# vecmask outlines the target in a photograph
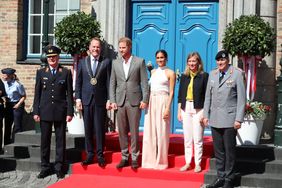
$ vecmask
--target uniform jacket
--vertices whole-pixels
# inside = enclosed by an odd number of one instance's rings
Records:
[[[93,75],[91,68],[91,61],[90,56],[89,56],[85,58],[78,64],[77,77],[75,89],[75,95],[76,99],[81,99],[83,105],[89,105],[92,98],[94,98],[95,104],[100,105],[105,105],[107,101],[109,98],[109,86],[111,70],[111,62],[108,58],[104,58],[100,56],[96,70],[95,75]],[[97,80],[97,84],[95,85],[91,85],[90,80],[94,76]]]
[[[123,67],[123,61],[121,58],[113,61],[112,68],[110,84],[110,101],[113,103],[117,103],[118,106],[123,106],[126,97],[128,98],[129,102],[132,106],[136,106],[140,104],[141,101],[148,103],[149,101],[149,96],[148,77],[144,59],[134,56],[133,55],[129,70],[127,79],[125,75]]]
[[[209,78],[205,97],[204,112],[204,117],[209,119],[210,126],[217,128],[226,128],[233,127],[235,121],[243,122],[245,107],[246,99],[245,86],[243,72],[237,68],[230,65],[228,70],[220,84],[219,83],[219,73],[218,69],[211,71]]]
[[[193,100],[194,108],[197,109],[202,109],[204,105],[206,88],[208,80],[208,73],[204,72],[202,73],[198,73],[195,77],[193,83]],[[181,109],[184,110],[185,110],[186,103],[187,91],[191,78],[191,77],[184,74],[182,74],[179,86],[178,97],[178,103],[181,103]]]
[[[73,97],[72,76],[71,71],[67,69],[62,67],[59,65],[55,75],[52,75],[49,67],[44,68],[37,71],[36,78],[35,91],[33,107],[33,111],[34,115],[39,115],[41,120],[46,121],[66,121],[66,115],[73,116]]]
[[[0,79],[0,92],[1,90],[0,97],[0,118],[3,118],[4,116],[4,102],[3,97],[7,96],[6,95],[5,88],[3,81]]]

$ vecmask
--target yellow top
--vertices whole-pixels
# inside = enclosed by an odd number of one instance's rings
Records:
[[[193,101],[193,84],[194,78],[197,74],[199,72],[195,72],[195,73],[191,71],[190,70],[190,75],[191,79],[189,85],[188,86],[186,100],[191,101]]]

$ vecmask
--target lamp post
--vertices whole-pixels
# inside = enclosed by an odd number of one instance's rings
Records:
[[[281,67],[280,72],[280,76],[277,77],[278,85],[278,105],[277,114],[276,123],[274,131],[274,145],[277,146],[282,146],[282,58],[280,58],[280,63],[279,63]],[[282,47],[282,44],[281,45]]]
[[[42,52],[40,60],[41,60],[41,67],[46,67],[47,65],[47,60],[46,55],[44,51],[45,47],[49,44],[48,37],[48,33],[49,17],[49,4],[50,0],[44,0],[43,9],[43,33],[42,48]]]

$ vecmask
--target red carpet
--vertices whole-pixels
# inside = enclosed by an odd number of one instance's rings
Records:
[[[199,182],[179,181],[160,180],[150,179],[146,179],[134,177],[122,177],[110,176],[88,175],[84,175],[74,174],[76,175],[72,175],[68,178],[50,186],[47,188],[173,188],[171,187],[180,188],[198,188],[203,184]]]
[[[204,175],[209,168],[209,160],[213,152],[212,144],[212,140],[210,136],[204,137],[204,151],[202,163],[202,173],[194,173],[194,169],[184,172],[180,172],[179,168],[185,164],[184,156],[183,135],[170,135],[169,158],[169,168],[165,170],[144,169],[140,168],[134,171],[129,166],[118,171],[115,166],[121,160],[121,154],[119,150],[118,135],[115,133],[106,135],[106,146],[105,157],[107,165],[104,169],[100,168],[96,163],[85,167],[81,167],[80,163],[73,164],[71,168],[72,173],[69,177],[50,186],[50,188],[74,188],[79,187],[83,188],[92,187],[100,187],[107,188],[114,187],[145,187],[147,188],[152,187],[156,188],[160,187],[165,188],[176,186],[178,187],[183,186],[191,188],[198,188],[204,183]],[[85,159],[85,153],[82,153],[82,158]],[[142,134],[140,137],[140,143],[142,143]],[[192,167],[194,168],[194,163],[191,163]],[[142,155],[140,157],[140,163]]]

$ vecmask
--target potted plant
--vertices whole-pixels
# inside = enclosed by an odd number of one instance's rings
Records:
[[[75,83],[76,77],[77,65],[80,59],[86,56],[88,51],[89,41],[94,37],[101,37],[100,23],[92,16],[83,12],[79,12],[75,13],[63,18],[61,21],[56,24],[54,32],[56,40],[57,45],[65,52],[72,55],[73,59],[73,86],[75,90]],[[83,122],[81,113],[79,113],[75,108],[75,115],[73,119],[70,123],[68,127],[69,133],[74,134],[84,134],[84,129]],[[72,126],[72,124],[76,124]]]
[[[238,144],[258,144],[259,138],[261,133],[263,122],[267,113],[271,109],[264,105],[260,102],[253,101],[256,88],[256,76],[258,63],[266,56],[273,52],[275,48],[275,35],[274,30],[269,23],[265,21],[257,15],[244,15],[236,19],[231,23],[227,26],[222,43],[223,43],[223,48],[227,50],[233,56],[237,56],[239,60],[243,62],[246,79],[246,93],[248,101],[246,105],[246,113],[245,120],[242,124],[242,128],[238,130],[237,141]],[[257,124],[256,131],[250,131],[253,132],[258,132],[255,141],[251,141],[242,134],[246,133],[248,136],[252,135],[248,132],[251,130],[245,130],[245,126],[249,129],[253,126],[250,125]]]
[[[263,123],[267,115],[270,113],[271,107],[262,103],[263,102],[253,101],[249,101],[246,103],[245,112],[245,116],[243,124],[242,122],[242,126],[238,131],[238,135],[237,133],[236,141],[238,145],[255,145],[259,144],[259,141],[263,125]]]
[[[256,71],[258,62],[262,60],[266,56],[273,52],[275,48],[275,37],[274,30],[269,23],[265,21],[257,15],[250,15],[248,16],[244,15],[236,19],[231,23],[227,26],[222,43],[223,43],[223,48],[227,50],[232,56],[237,56],[243,62],[246,75],[247,87],[247,99],[252,101],[256,90]]]

